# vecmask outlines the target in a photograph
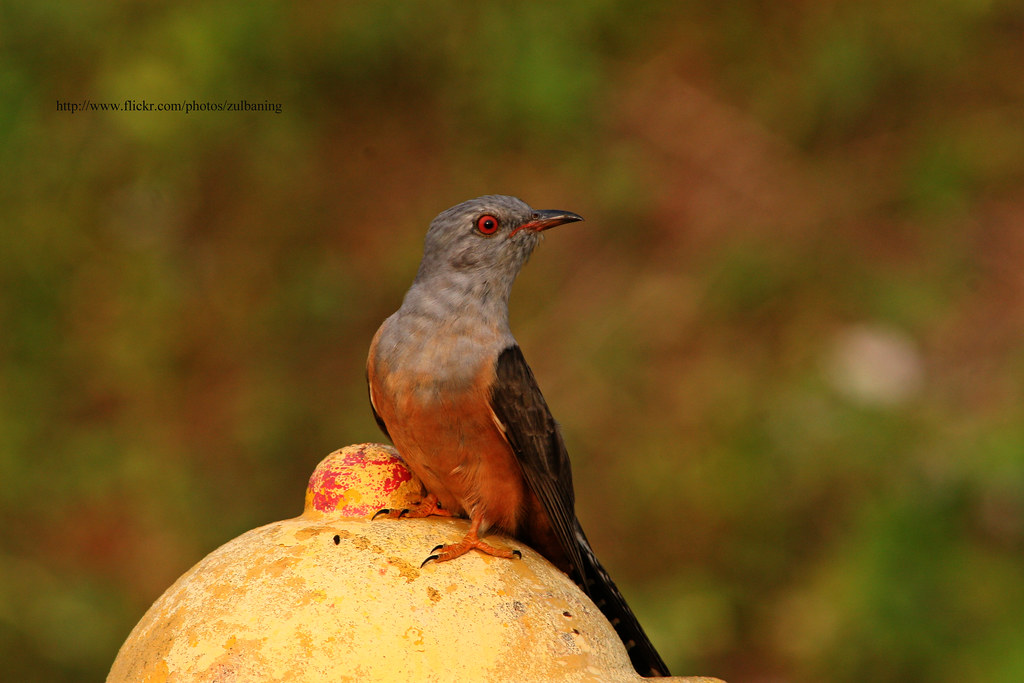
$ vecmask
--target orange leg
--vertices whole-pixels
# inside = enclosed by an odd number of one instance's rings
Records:
[[[465,554],[473,548],[492,556],[510,559],[514,557],[521,557],[521,551],[494,547],[478,537],[478,533],[483,518],[475,517],[471,521],[471,526],[466,536],[459,543],[444,545],[439,545],[434,548],[431,555],[421,564],[421,568],[431,561],[442,562],[452,560]]]
[[[419,518],[431,516],[445,516],[450,517],[455,516],[453,513],[439,506],[437,495],[429,494],[419,503],[415,507],[406,509],[397,509],[385,508],[378,511],[374,514],[372,519],[376,519],[378,516],[383,515],[387,518],[392,519],[396,519],[405,517],[410,518]]]

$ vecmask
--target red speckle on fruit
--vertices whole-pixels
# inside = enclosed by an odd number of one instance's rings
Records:
[[[419,487],[411,487],[405,484],[413,480],[413,476],[393,449],[375,444],[362,444],[337,450],[323,460],[310,477],[306,498],[307,511],[328,514],[338,514],[347,518],[366,518],[383,508],[410,505],[419,494]]]
[[[393,475],[385,480],[382,487],[384,493],[389,494],[396,490],[404,482],[409,481],[412,477],[411,473],[401,462],[392,462],[391,474]]]
[[[340,471],[327,467],[316,469],[310,479],[308,488],[312,493],[312,505],[315,510],[322,512],[329,512],[335,509],[341,496],[342,489],[338,482]]]

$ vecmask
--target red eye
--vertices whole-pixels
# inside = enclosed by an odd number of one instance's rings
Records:
[[[479,218],[476,223],[476,227],[482,234],[489,235],[496,233],[499,227],[498,219],[491,215],[484,215]]]

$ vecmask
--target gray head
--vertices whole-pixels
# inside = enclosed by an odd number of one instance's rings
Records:
[[[489,292],[502,293],[506,300],[514,279],[540,240],[542,231],[565,223],[584,220],[573,212],[550,210],[535,210],[518,198],[501,195],[487,195],[461,203],[439,214],[432,222],[425,239],[424,254],[416,279],[416,284],[426,284],[432,280],[446,281],[447,287],[458,282],[463,288],[476,290],[482,287]]]

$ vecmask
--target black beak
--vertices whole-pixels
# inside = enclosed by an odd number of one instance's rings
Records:
[[[582,217],[575,213],[566,211],[556,210],[538,210],[533,213],[531,220],[521,226],[517,229],[527,229],[539,232],[566,223],[582,221]]]

